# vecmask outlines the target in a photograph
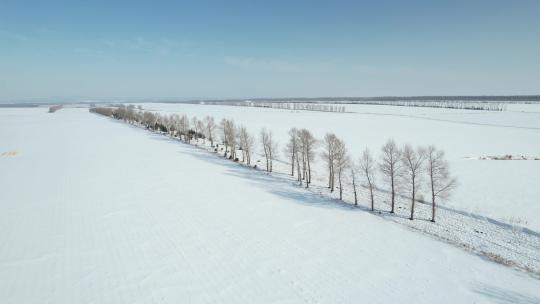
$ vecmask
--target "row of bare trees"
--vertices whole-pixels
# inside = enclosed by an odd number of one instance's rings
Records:
[[[302,181],[305,181],[306,188],[308,188],[312,178],[312,163],[314,162],[316,153],[315,151],[318,142],[310,131],[306,129],[301,129],[293,128],[289,130],[289,139],[284,151],[291,163],[291,175],[294,176],[296,169],[297,175],[297,179],[302,186]]]
[[[139,107],[121,105],[113,107],[96,107],[90,108],[90,112],[96,113],[118,119],[133,124],[138,124],[152,131],[161,132],[180,139],[188,143],[198,143],[202,140],[204,144],[208,143],[213,147],[215,152],[222,147],[224,156],[235,161],[241,162],[251,166],[252,155],[255,151],[256,141],[256,137],[248,131],[246,126],[237,126],[233,119],[223,119],[217,124],[213,116],[207,116],[202,119],[195,117],[190,118],[186,115],[170,114],[172,115],[163,115],[148,111],[144,111]],[[277,145],[271,130],[262,129],[259,135],[259,139],[262,147],[261,152],[265,155],[266,169],[270,173],[273,169],[273,161],[276,157]],[[221,134],[221,147],[216,142],[217,133]],[[241,161],[239,158],[237,153],[241,153]]]
[[[339,104],[327,104],[313,103],[285,102],[272,102],[254,101],[246,100],[244,101],[206,101],[202,104],[211,105],[220,105],[251,107],[258,107],[278,109],[293,110],[313,111],[332,112],[337,112],[342,113],[346,112],[346,106]]]
[[[318,144],[322,145],[323,150],[321,155],[327,169],[328,179],[328,187],[333,193],[338,182],[339,199],[343,200],[344,181],[346,177],[352,184],[352,190],[354,197],[354,204],[358,205],[358,186],[361,181],[369,193],[371,210],[375,210],[375,194],[377,177],[381,175],[386,183],[381,189],[389,189],[391,213],[395,212],[396,197],[398,193],[405,193],[409,195],[411,200],[410,220],[414,219],[414,210],[420,188],[424,183],[426,176],[431,197],[432,211],[431,221],[435,221],[436,204],[440,198],[447,198],[456,184],[456,179],[450,176],[448,163],[445,159],[443,151],[438,149],[434,146],[414,148],[410,145],[405,145],[400,149],[391,138],[383,145],[379,162],[375,160],[369,149],[365,149],[356,162],[350,155],[342,139],[331,133],[326,134],[321,141],[316,140],[309,130],[292,128],[289,132],[289,138],[285,150],[286,155],[291,164],[291,175],[295,176],[295,165],[297,178],[301,185],[305,180],[305,188],[309,187],[312,177],[311,167],[315,159],[315,151]]]
[[[405,145],[400,149],[393,140],[389,140],[382,148],[382,155],[380,165],[382,174],[390,184],[391,200],[391,212],[394,213],[396,193],[402,186],[408,187],[411,200],[411,210],[410,219],[414,219],[414,210],[417,193],[426,176],[428,180],[428,187],[430,191],[432,207],[432,221],[435,221],[436,204],[441,198],[446,198],[451,194],[451,190],[457,186],[457,180],[450,176],[448,163],[445,158],[445,153],[434,146],[413,148],[411,145]]]
[[[353,103],[360,104],[367,104],[386,105],[395,106],[418,107],[444,108],[455,109],[477,110],[494,111],[506,111],[507,107],[507,104],[503,102],[486,101],[454,100],[370,100],[366,101],[357,101]]]
[[[233,119],[222,119],[220,123],[220,129],[222,132],[222,141],[225,148],[225,156],[238,162],[237,151],[241,151],[242,158],[241,162],[251,166],[251,162],[252,156],[255,150],[256,140],[255,136],[249,132],[246,126],[242,125],[237,127]],[[277,148],[277,142],[275,142],[272,131],[263,128],[260,132],[259,137],[266,164],[266,171],[272,172],[273,168],[273,162]]]
[[[408,144],[400,147],[391,138],[382,147],[378,161],[367,147],[356,160],[349,152],[343,140],[330,132],[320,141],[307,129],[291,128],[288,133],[288,140],[283,151],[290,163],[290,174],[296,178],[300,185],[308,188],[312,182],[313,168],[319,154],[323,160],[328,178],[328,189],[332,192],[339,189],[339,199],[343,200],[345,186],[350,180],[355,205],[358,205],[358,192],[360,185],[368,191],[371,210],[375,210],[375,192],[379,190],[388,191],[390,202],[390,213],[394,213],[397,198],[405,195],[410,198],[410,220],[414,219],[415,205],[420,191],[428,188],[431,197],[432,213],[431,220],[435,222],[436,206],[440,199],[448,197],[456,184],[456,180],[450,176],[448,163],[445,159],[444,152],[433,146],[415,148]],[[130,106],[120,106],[115,108],[107,107],[91,107],[90,111],[142,126],[153,131],[165,133],[189,143],[197,144],[202,140],[203,144],[209,143],[216,153],[220,148],[226,158],[252,166],[252,160],[257,144],[256,137],[243,125],[237,126],[233,119],[222,119],[217,125],[213,116],[207,116],[202,119],[175,114],[162,115]],[[273,161],[277,158],[278,145],[271,130],[264,128],[259,133],[259,150],[264,157],[266,171],[273,172]],[[216,143],[217,133],[221,134],[221,145]]]
[[[436,208],[439,199],[448,198],[452,191],[457,185],[457,180],[450,175],[449,170],[449,165],[445,158],[445,153],[432,145],[427,147],[419,147],[415,148],[408,144],[402,147],[398,147],[394,140],[390,139],[382,146],[380,159],[378,164],[374,159],[371,153],[368,149],[364,150],[356,166],[352,161],[351,164],[351,176],[358,172],[364,176],[370,193],[371,209],[374,210],[374,199],[373,190],[376,188],[375,183],[377,172],[381,176],[386,183],[386,187],[390,193],[391,214],[395,212],[395,204],[398,193],[404,193],[409,195],[411,203],[409,219],[414,220],[415,204],[420,190],[424,187],[428,188],[431,198],[432,212],[431,221],[435,222]]]

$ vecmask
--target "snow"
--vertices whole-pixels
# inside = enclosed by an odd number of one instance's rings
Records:
[[[65,108],[53,114],[43,109],[0,109],[0,152],[17,151],[16,156],[0,157],[0,283],[0,299],[2,303],[273,303],[396,303],[536,303],[540,302],[540,281],[526,274],[487,260],[362,211],[343,205],[293,186],[287,180],[243,167],[202,150],[112,119],[88,113],[86,109]],[[316,121],[323,116],[312,113],[304,116]],[[254,114],[252,122],[262,118]]]
[[[233,118],[237,123],[247,125],[255,134],[263,127],[271,127],[282,147],[287,140],[287,132],[292,126],[310,129],[318,138],[322,138],[326,132],[333,132],[344,139],[350,152],[358,157],[364,148],[368,147],[374,152],[378,152],[383,143],[389,138],[394,138],[399,144],[434,145],[445,150],[453,173],[459,179],[459,185],[450,201],[446,205],[460,210],[492,217],[503,222],[540,231],[540,189],[537,184],[540,179],[540,161],[489,161],[471,160],[471,158],[489,155],[524,155],[530,157],[540,157],[540,112],[535,104],[508,105],[509,111],[500,112],[372,105],[347,105],[347,111],[353,113],[332,113],[301,111],[294,112],[282,110],[226,106],[180,104],[159,104],[151,103],[142,105],[145,109],[165,113],[183,113],[201,118],[208,114],[214,116],[218,121],[222,118]]]

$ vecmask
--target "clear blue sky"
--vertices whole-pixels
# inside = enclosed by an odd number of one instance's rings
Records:
[[[496,1],[250,1],[35,1],[0,1],[0,101],[54,96],[117,97],[192,97],[215,98],[241,97],[420,95],[540,94],[540,1]]]

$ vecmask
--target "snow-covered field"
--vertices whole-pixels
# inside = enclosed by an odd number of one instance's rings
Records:
[[[13,151],[0,159],[0,303],[391,303],[540,303],[540,281],[526,274],[489,261],[357,209],[351,209],[293,186],[284,179],[242,167],[202,150],[81,109],[65,108],[51,115],[45,108],[28,109],[0,109],[0,153]],[[331,130],[339,134],[344,121],[358,121],[343,135],[349,143],[378,143],[376,133],[384,137],[390,132],[376,129],[385,122],[378,116],[349,114],[291,113],[257,109],[240,114],[245,109],[226,107],[175,106],[188,114],[234,117],[240,122],[254,126],[272,125],[277,135],[292,123],[321,133],[330,120],[341,122]],[[392,118],[403,122],[396,129],[396,140],[408,130],[420,130],[414,119]],[[488,208],[499,211],[505,206],[509,213],[526,205],[514,198],[510,207],[498,200]],[[451,150],[451,144],[445,145],[463,185],[460,168],[459,149]],[[502,145],[508,140],[507,128],[498,128]],[[476,190],[487,199],[473,203],[480,206],[495,195]],[[515,189],[528,180],[521,178],[506,188]],[[533,202],[539,195],[532,190],[523,196]],[[429,141],[437,138],[429,128],[424,128]],[[466,132],[459,139],[473,143],[480,138],[468,139]],[[470,165],[499,163],[467,161]],[[412,133],[410,141],[422,137]],[[374,127],[364,130],[369,121]],[[509,142],[520,143],[526,137]],[[519,164],[516,160],[502,163]],[[430,127],[439,122],[428,122]]]
[[[233,118],[239,124],[244,124],[257,134],[262,127],[270,128],[283,146],[287,139],[287,131],[293,126],[310,129],[318,138],[322,138],[326,132],[333,132],[344,139],[350,152],[358,157],[366,146],[376,153],[388,138],[393,138],[400,144],[410,143],[420,145],[434,144],[446,151],[453,174],[459,179],[459,186],[450,200],[445,205],[462,210],[494,218],[503,222],[540,231],[540,161],[483,161],[471,159],[483,156],[496,156],[509,154],[540,158],[540,113],[538,104],[509,104],[508,111],[498,112],[372,105],[347,105],[347,111],[352,113],[334,113],[299,111],[294,112],[284,110],[226,106],[179,104],[159,104],[151,103],[142,105],[145,109],[165,113],[183,113],[201,118],[207,115],[213,115],[216,119]]]

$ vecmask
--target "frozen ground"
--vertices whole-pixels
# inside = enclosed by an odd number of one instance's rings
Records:
[[[491,262],[362,211],[349,208],[284,183],[282,179],[242,167],[201,150],[104,117],[89,114],[86,109],[66,109],[49,115],[46,109],[0,109],[0,151],[18,151],[16,155],[0,158],[0,283],[0,302],[5,303],[345,303],[536,303],[540,302],[540,281],[520,272]]]
[[[286,142],[288,129],[294,126],[308,128],[320,139],[327,132],[333,132],[344,139],[351,153],[359,156],[365,146],[377,153],[385,141],[392,136],[398,143],[409,143],[423,145],[434,144],[446,151],[453,173],[459,180],[459,187],[450,201],[445,205],[461,210],[492,217],[503,222],[540,231],[540,188],[537,184],[540,179],[540,161],[482,161],[468,159],[472,157],[512,154],[517,155],[540,156],[540,112],[537,105],[508,105],[509,111],[497,112],[385,106],[373,105],[348,105],[347,110],[354,113],[296,112],[270,109],[224,106],[173,104],[142,104],[145,109],[158,111],[164,113],[185,113],[190,116],[198,116],[213,115],[216,119],[227,118],[234,118],[238,124],[244,124],[257,133],[261,127],[271,128],[282,145]]]

